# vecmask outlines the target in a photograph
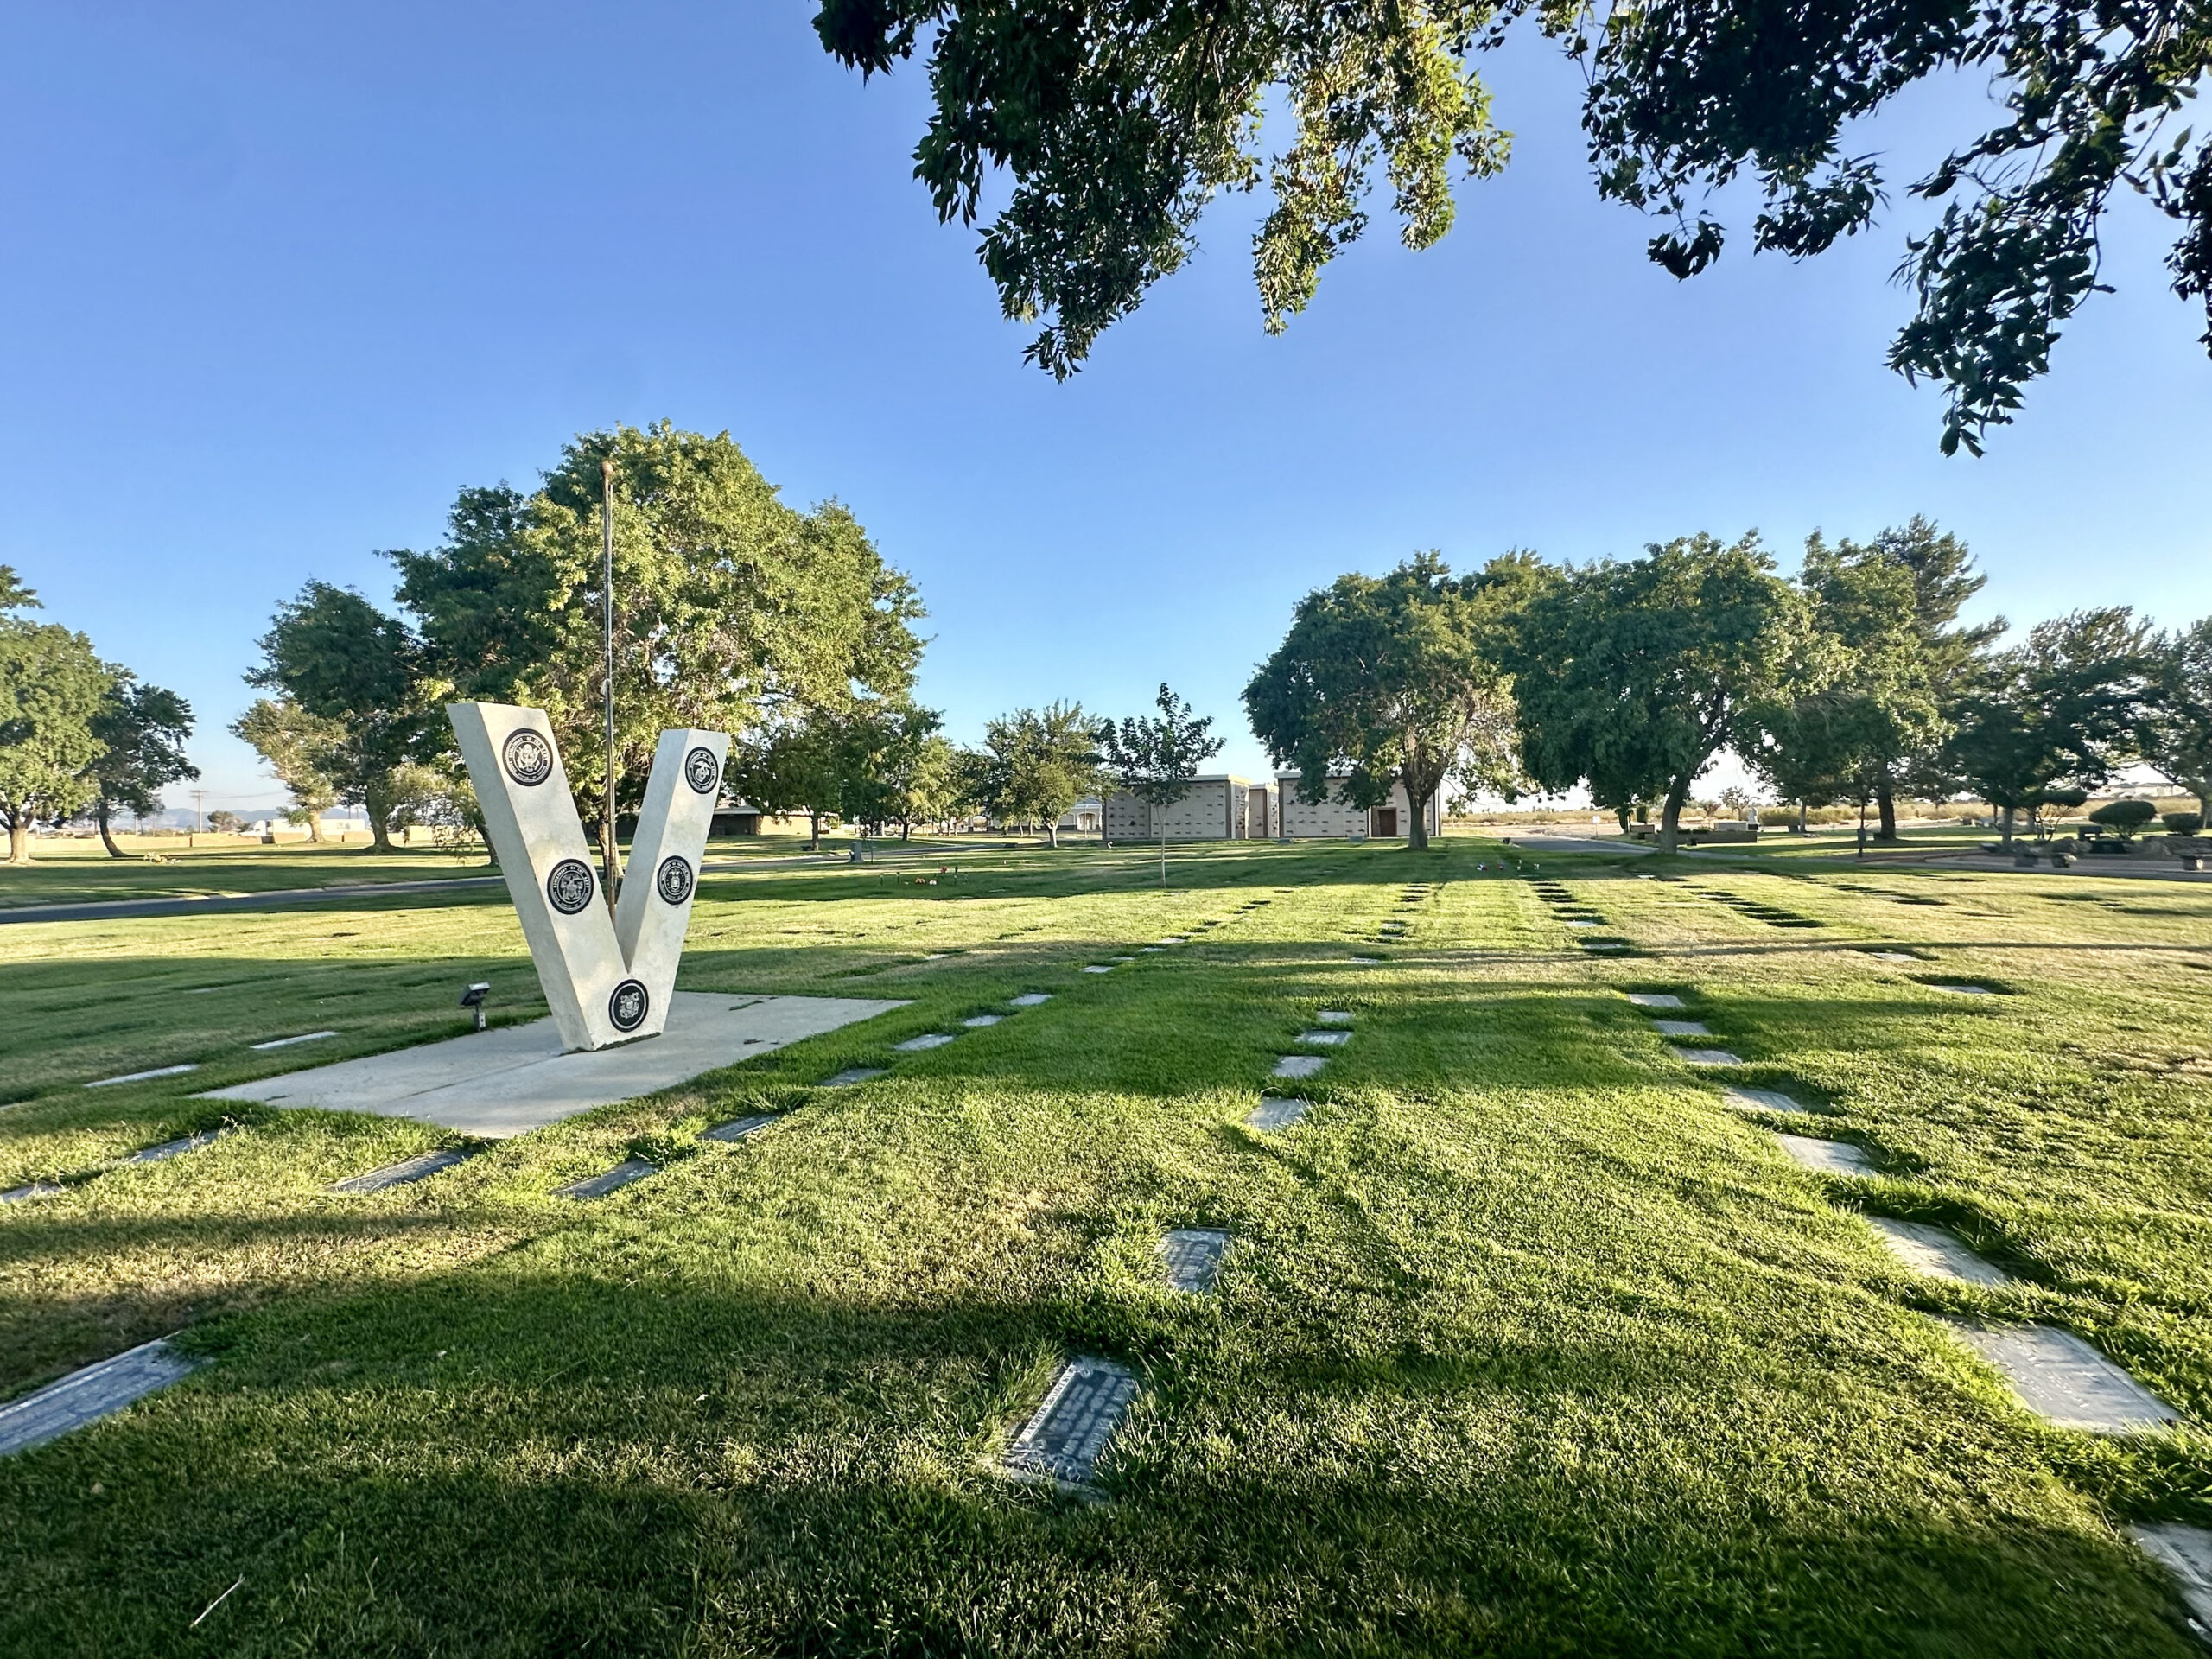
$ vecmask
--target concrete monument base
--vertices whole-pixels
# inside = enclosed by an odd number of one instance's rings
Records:
[[[289,1073],[212,1092],[200,1097],[417,1118],[480,1138],[509,1138],[589,1109],[666,1089],[706,1072],[907,1005],[894,1001],[681,992],[673,995],[665,1029],[659,1036],[601,1050],[568,1052],[551,1018],[404,1050]]]

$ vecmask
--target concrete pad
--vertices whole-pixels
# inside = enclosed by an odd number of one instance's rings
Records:
[[[1004,1461],[1008,1472],[1062,1486],[1081,1486],[1091,1481],[1096,1461],[1139,1389],[1136,1378],[1127,1368],[1107,1359],[1079,1357],[1064,1365],[1040,1405],[1008,1447]]]
[[[1303,1099],[1286,1098],[1263,1096],[1258,1105],[1245,1119],[1247,1125],[1260,1131],[1273,1131],[1286,1128],[1296,1123],[1312,1109],[1312,1103]]]
[[[1027,993],[1009,999],[1009,1006],[1019,1008],[1027,1008],[1039,1006],[1050,1000],[1051,994],[1042,993]]]
[[[705,1072],[906,1006],[906,1001],[772,995],[735,1007],[729,995],[677,991],[662,1035],[599,1051],[563,1053],[555,1024],[548,1019],[241,1084],[200,1097],[416,1118],[481,1138],[505,1139],[593,1109],[675,1086]]]
[[[1741,1109],[1766,1111],[1792,1116],[1813,1116],[1812,1110],[1783,1091],[1745,1087],[1730,1087],[1725,1090],[1724,1096],[1728,1103]]]
[[[1712,1035],[1709,1027],[1701,1021],[1685,1020],[1655,1020],[1651,1022],[1658,1034],[1668,1038],[1703,1037]]]
[[[130,1073],[90,1082],[83,1085],[88,1088],[102,1088],[187,1073],[199,1069],[197,1063],[185,1063]]]
[[[473,1157],[473,1151],[460,1149],[442,1149],[422,1154],[333,1184],[332,1192],[356,1195],[377,1192],[391,1186],[414,1183]]]
[[[2177,1522],[2152,1522],[2133,1525],[2128,1531],[2138,1546],[2171,1574],[2193,1616],[2199,1637],[2212,1642],[2212,1531]]]
[[[887,1071],[882,1068],[853,1067],[843,1071],[824,1080],[818,1087],[840,1087],[854,1085],[879,1078],[888,1075]]]
[[[658,1173],[658,1166],[642,1158],[631,1158],[600,1174],[556,1189],[554,1196],[582,1201],[600,1198]]]
[[[65,1190],[60,1185],[44,1181],[35,1181],[0,1192],[0,1204],[21,1202],[59,1193]]]
[[[1689,1064],[1713,1066],[1736,1066],[1745,1063],[1730,1051],[1715,1048],[1692,1047],[1675,1050],[1676,1057]]]
[[[1278,1059],[1271,1075],[1275,1077],[1294,1079],[1309,1077],[1319,1073],[1325,1063],[1324,1057],[1306,1055],[1283,1056]]]
[[[1337,1046],[1348,1043],[1351,1032],[1344,1029],[1317,1030],[1300,1032],[1296,1040],[1302,1044],[1312,1046]]]
[[[727,1143],[740,1141],[777,1121],[779,1114],[755,1114],[715,1125],[703,1130],[702,1138]]]
[[[984,1014],[965,1018],[960,1022],[965,1028],[985,1028],[1001,1022],[1007,1016],[993,1014]]]
[[[0,1457],[29,1449],[112,1414],[182,1377],[197,1366],[171,1349],[166,1339],[157,1339],[76,1371],[23,1397],[0,1407]]]
[[[1678,995],[1664,993],[1627,993],[1627,999],[1634,1005],[1647,1008],[1682,1009],[1686,1005]]]
[[[1774,1136],[1783,1150],[1804,1168],[1821,1173],[1849,1177],[1869,1177],[1878,1173],[1865,1150],[1848,1143],[1779,1133]]]
[[[1167,1231],[1162,1241],[1161,1249],[1167,1281],[1172,1288],[1192,1294],[1206,1294],[1214,1288],[1221,1261],[1229,1244],[1229,1234],[1219,1230],[1188,1229]]]
[[[1997,1287],[2012,1282],[2010,1276],[1969,1249],[1958,1237],[1942,1227],[1890,1217],[1869,1216],[1866,1219],[1887,1248],[1904,1265],[1915,1271],[1963,1283]]]
[[[1324,1026],[1348,1026],[1352,1023],[1353,1016],[1350,1011],[1328,1009],[1317,1011],[1315,1018],[1318,1024]]]
[[[892,1046],[893,1052],[924,1052],[947,1045],[957,1039],[952,1034],[941,1033],[928,1033]]]
[[[2082,1338],[2069,1332],[2047,1325],[1999,1326],[1964,1320],[1944,1320],[1955,1335],[2004,1375],[2025,1407],[2059,1427],[2105,1434],[2127,1433],[2177,1426],[2183,1421],[2178,1414]]]
[[[221,1137],[227,1131],[214,1129],[178,1138],[131,1153],[118,1160],[118,1166],[162,1162],[207,1146]]]
[[[334,1038],[339,1033],[333,1030],[323,1030],[248,1045],[252,1051],[265,1052]]]

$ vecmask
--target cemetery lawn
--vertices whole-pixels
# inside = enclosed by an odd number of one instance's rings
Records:
[[[1429,855],[1342,844],[1176,848],[1166,893],[1145,849],[963,852],[957,876],[907,865],[766,868],[703,877],[683,988],[911,998],[909,1007],[656,1096],[500,1143],[421,1184],[345,1198],[330,1183],[453,1140],[430,1125],[195,1101],[193,1091],[458,1032],[460,986],[487,978],[500,1019],[542,1013],[515,919],[499,888],[134,920],[10,925],[0,988],[0,1186],[53,1180],[62,1192],[0,1206],[0,1400],[161,1334],[205,1365],[107,1422],[0,1461],[0,1652],[48,1655],[1249,1653],[2189,1655],[2180,1598],[2125,1536],[2132,1521],[2212,1522],[2212,1441],[2202,1427],[2107,1440],[2043,1426],[1931,1316],[2034,1319],[2078,1332],[2197,1425],[2212,1424],[2212,891],[2089,875],[1743,869],[1693,858],[1537,856],[1600,925],[1571,931],[1488,841],[1451,839]],[[1118,1359],[1144,1383],[1086,1497],[1007,1480],[995,1457],[1070,1355]],[[1724,1079],[1795,1095],[1818,1123],[1744,1112],[1671,1052],[1625,991],[1673,991],[1745,1064]],[[1918,1278],[1883,1251],[1859,1211],[1941,1223],[2015,1277],[1988,1290]],[[1351,1012],[1353,1036],[1299,1092],[1316,1108],[1287,1131],[1245,1128],[1274,1064],[1325,1007]],[[1169,1291],[1157,1242],[1191,1225],[1233,1235],[1215,1294]],[[1859,1181],[1809,1175],[1777,1149],[1777,1127],[1859,1144],[1882,1172]],[[552,1190],[640,1154],[661,1172],[590,1205]],[[134,1147],[228,1122],[231,1134],[167,1163],[105,1167]],[[780,1119],[738,1143],[701,1140],[708,1125],[770,1110]],[[194,1073],[90,1091],[89,1080],[189,1062]],[[325,1028],[338,1036],[273,1053],[248,1044]],[[853,1088],[817,1086],[854,1065],[890,1071]],[[925,1031],[961,1033],[926,1053],[889,1052]]]

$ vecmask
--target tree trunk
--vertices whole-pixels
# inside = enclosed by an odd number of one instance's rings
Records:
[[[111,830],[109,809],[105,800],[96,803],[94,815],[100,838],[106,850],[111,857],[121,859],[126,856],[115,841]]]
[[[810,838],[807,851],[819,851],[819,843],[820,833],[819,827],[820,815],[818,811],[810,809]]]
[[[1686,800],[1692,780],[1690,774],[1685,774],[1675,780],[1670,786],[1664,801],[1658,837],[1658,851],[1669,855],[1676,852],[1678,845],[1680,812]]]
[[[32,861],[29,849],[29,829],[28,820],[20,815],[10,819],[9,826],[10,845],[8,861],[10,865],[27,865]]]
[[[1058,847],[1057,834],[1058,830],[1057,816],[1048,820],[1046,826],[1048,846],[1055,849]]]
[[[902,829],[901,838],[902,842],[911,842],[911,819],[901,819]]]
[[[1878,808],[1879,820],[1877,834],[1878,839],[1891,841],[1898,839],[1894,796],[1891,784],[1885,778],[1876,791],[1876,803]]]
[[[1797,830],[1799,834],[1803,835],[1808,832],[1808,804],[1804,799],[1800,798]]]
[[[2003,845],[2009,847],[2013,838],[2015,808],[2008,804],[2000,809],[2002,814],[2000,839]]]
[[[305,822],[309,833],[310,843],[314,845],[325,844],[320,810],[309,810],[307,813]]]

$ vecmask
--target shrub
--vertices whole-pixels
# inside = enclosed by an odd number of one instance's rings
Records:
[[[2162,815],[2162,823],[2171,833],[2180,836],[2195,836],[2203,828],[2202,814],[2192,811],[2174,811]]]
[[[2122,799],[2110,802],[2088,814],[2091,822],[2115,830],[2124,837],[2148,823],[2158,814],[2155,806],[2151,801],[2137,799]]]

